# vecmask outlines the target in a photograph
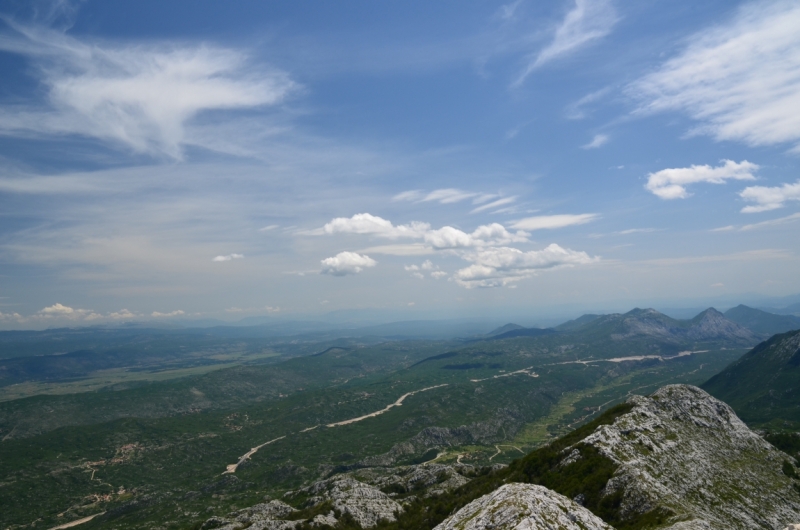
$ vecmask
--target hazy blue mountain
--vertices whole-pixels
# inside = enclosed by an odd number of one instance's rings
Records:
[[[489,336],[493,336],[502,334],[511,331],[521,329],[525,329],[524,326],[519,325],[514,323],[508,323],[493,330],[486,334]]]
[[[597,314],[585,314],[575,319],[571,320],[557,326],[555,326],[555,329],[561,331],[571,331],[579,328],[586,324],[595,320],[601,316]]]
[[[780,315],[764,311],[743,305],[739,305],[726,311],[724,314],[726,318],[743,326],[758,334],[768,336],[793,330],[800,329],[800,317],[792,315]]]
[[[720,312],[712,308],[707,309],[690,320],[676,320],[653,309],[636,308],[624,314],[601,315],[591,319],[592,315],[587,315],[578,320],[585,319],[585,323],[579,325],[576,320],[566,324],[571,326],[575,335],[585,340],[599,340],[606,337],[619,341],[641,337],[645,337],[672,344],[699,344],[711,342],[720,342],[738,346],[752,346],[759,338],[749,330],[729,320]]]

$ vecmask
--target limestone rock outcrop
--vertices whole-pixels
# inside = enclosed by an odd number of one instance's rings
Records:
[[[496,530],[614,530],[588,510],[575,502],[542,486],[517,483],[511,483],[503,486],[491,493],[473,501],[437,526],[435,530],[482,530],[490,528]]]

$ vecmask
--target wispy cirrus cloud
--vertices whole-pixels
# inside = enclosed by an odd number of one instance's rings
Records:
[[[586,46],[607,36],[619,19],[617,12],[610,0],[575,0],[575,4],[555,31],[553,40],[544,48],[536,54],[530,57],[526,66],[511,87],[520,86],[531,73],[538,68],[554,60],[571,54]]]
[[[26,56],[33,65],[31,71],[46,93],[46,99],[8,106],[0,111],[0,135],[49,136],[81,135],[123,146],[133,151],[180,159],[187,141],[186,127],[192,119],[205,111],[250,108],[273,105],[281,101],[298,86],[285,72],[252,63],[244,51],[205,44],[87,42],[41,26],[27,26],[5,19],[8,29],[0,34],[0,51]]]
[[[796,213],[788,216],[783,217],[775,219],[764,221],[757,223],[745,225],[740,228],[740,230],[745,231],[770,227],[781,225],[788,223],[793,222],[800,220],[800,213]]]
[[[512,196],[495,200],[491,202],[484,204],[473,209],[470,213],[474,214],[508,205],[516,202],[517,198],[516,196]]]
[[[800,180],[793,184],[786,183],[780,186],[775,187],[755,186],[747,187],[738,194],[746,201],[757,203],[755,205],[747,206],[740,210],[744,213],[754,213],[767,211],[777,209],[784,207],[786,202],[791,201],[800,201]]]
[[[555,229],[584,224],[594,221],[600,217],[598,214],[558,214],[560,215],[538,216],[530,217],[518,220],[511,224],[511,228],[527,231],[531,231],[543,229]]]
[[[596,134],[590,142],[582,146],[581,145],[582,149],[595,149],[600,147],[606,144],[610,139],[608,135],[604,134]]]
[[[759,169],[758,165],[745,160],[739,163],[729,160],[724,160],[721,166],[713,167],[706,165],[695,165],[685,168],[668,168],[648,175],[648,181],[645,188],[659,197],[666,200],[687,198],[691,195],[686,188],[689,184],[704,182],[716,184],[722,184],[727,180],[755,180],[753,173]]]
[[[652,113],[672,110],[685,112],[701,124],[693,132],[710,135],[719,140],[737,140],[753,146],[792,143],[795,150],[800,150],[800,113],[788,110],[800,108],[800,55],[796,52],[800,44],[800,4],[792,1],[779,0],[768,2],[752,2],[741,8],[732,20],[691,36],[683,51],[656,70],[629,85],[625,92],[640,102],[638,113]]]
[[[421,190],[409,190],[395,195],[391,200],[396,201],[427,202],[437,202],[441,204],[451,204],[461,202],[465,200],[472,199],[473,204],[479,204],[498,197],[498,195],[494,194],[481,193],[462,190],[457,188],[441,188],[426,193]]]

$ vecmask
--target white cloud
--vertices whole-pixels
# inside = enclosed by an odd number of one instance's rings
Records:
[[[47,94],[47,102],[0,112],[0,132],[7,134],[63,135],[78,134],[121,144],[137,152],[166,155],[179,160],[182,156],[182,148],[187,142],[186,125],[192,118],[207,110],[250,108],[275,104],[283,100],[296,86],[285,73],[249,64],[247,55],[241,51],[209,45],[162,44],[111,44],[99,42],[87,43],[64,34],[39,27],[26,27],[8,23],[16,31],[0,38],[0,50],[27,56],[35,66],[30,70],[37,75]]]
[[[533,275],[539,270],[595,262],[598,258],[590,258],[587,253],[569,250],[553,244],[542,250],[525,252],[505,245],[512,243],[529,243],[527,233],[522,230],[512,233],[499,223],[479,226],[471,234],[447,225],[437,230],[407,231],[402,235],[423,239],[428,248],[449,253],[473,264],[458,271],[452,277],[462,287],[494,287],[507,285]],[[366,256],[350,252],[343,252],[334,257],[323,260],[323,273],[341,275],[356,273],[368,266],[374,266],[375,262]],[[367,214],[360,214],[355,223],[349,223],[355,218],[340,218],[337,227],[349,227],[362,233],[395,237],[397,227],[390,222]],[[599,216],[595,214],[532,217],[518,221],[516,228],[524,226],[530,229],[555,228],[590,222]],[[424,278],[423,271],[430,271],[431,278],[438,279],[448,276],[429,260],[419,264],[407,265],[403,268],[417,278]],[[418,226],[430,226],[419,222]]]
[[[377,216],[372,215],[368,213],[354,214],[351,218],[336,218],[323,226],[321,233],[328,234],[344,233],[365,234],[370,234],[390,238],[409,237],[414,238],[419,237],[430,228],[429,224],[413,222],[408,225],[401,225],[395,226],[389,221]]]
[[[600,147],[605,144],[609,141],[609,136],[604,134],[596,134],[590,142],[582,146],[582,149],[595,149]]]
[[[700,182],[705,182],[717,184],[723,184],[727,179],[740,180],[755,180],[753,173],[758,170],[759,166],[745,160],[739,163],[729,160],[724,160],[722,165],[717,167],[693,165],[687,168],[671,168],[648,174],[646,189],[663,199],[671,199],[686,198],[690,196],[686,188],[687,185]]]
[[[259,232],[266,232],[271,231],[279,227],[280,226],[276,224],[272,224],[258,229]]]
[[[520,243],[528,241],[526,233],[520,231],[515,234],[510,233],[507,229],[498,223],[480,226],[470,234],[449,226],[436,230],[429,230],[423,236],[426,243],[436,249],[452,249],[502,245],[514,242]]]
[[[453,188],[448,188],[446,189],[441,189],[435,190],[427,194],[422,200],[423,202],[436,201],[442,204],[447,204],[459,202],[471,198],[475,197],[480,194],[469,192]]]
[[[410,190],[408,191],[402,192],[396,195],[391,199],[394,201],[416,201],[422,198],[424,196],[420,190]]]
[[[43,308],[40,312],[41,314],[50,315],[72,315],[82,310],[76,310],[71,307],[62,305],[61,303],[57,303],[53,305]]]
[[[543,229],[555,229],[570,226],[586,224],[599,218],[599,214],[560,214],[562,215],[537,216],[521,219],[511,224],[512,228],[529,231]]]
[[[425,260],[422,264],[418,265],[414,264],[404,266],[404,269],[409,272],[412,272],[412,276],[420,279],[424,279],[424,275],[422,271],[432,271],[431,276],[435,278],[439,277],[438,272],[439,267],[435,265],[429,260]],[[447,273],[442,273],[445,275]]]
[[[516,201],[517,197],[513,196],[511,197],[501,198],[486,204],[484,204],[472,210],[470,213],[477,213],[491,209],[498,208],[512,203]]]
[[[619,18],[610,0],[575,0],[575,6],[567,14],[565,18],[556,30],[553,41],[535,56],[531,58],[528,64],[512,86],[519,86],[537,68],[555,59],[568,55],[609,34]]]
[[[458,284],[466,288],[485,287],[497,287],[506,285],[534,275],[541,270],[593,263],[599,259],[590,257],[587,253],[565,249],[556,244],[552,244],[542,250],[524,252],[518,249],[506,247],[484,249],[463,257],[474,264],[457,271],[453,277]]]
[[[378,262],[368,256],[352,252],[341,252],[335,256],[321,260],[322,268],[321,273],[336,276],[344,276],[350,274],[356,274],[362,272],[364,268],[374,267]]]
[[[779,225],[795,221],[800,220],[800,213],[796,213],[791,215],[780,218],[742,226],[740,230],[745,231],[762,228]]]
[[[233,253],[235,254],[223,255],[219,255],[217,256],[212,259],[213,262],[224,262],[231,261],[237,259],[243,259],[245,255]]]
[[[123,309],[117,312],[113,312],[108,315],[108,318],[115,320],[120,320],[134,318],[138,316],[136,314],[126,309]],[[97,316],[100,317],[100,315]]]
[[[583,107],[589,104],[599,100],[606,96],[611,91],[611,87],[607,87],[600,90],[588,94],[577,101],[567,106],[565,113],[566,119],[577,120],[584,119],[587,115],[587,111],[585,111]]]
[[[151,313],[151,317],[159,318],[168,317],[182,316],[186,313],[182,310],[175,310],[170,312],[164,313],[154,311]]]
[[[527,234],[520,232],[513,234],[509,232],[501,225],[497,223],[480,226],[470,234],[449,225],[438,229],[431,229],[430,224],[419,222],[412,222],[406,225],[394,225],[391,221],[366,213],[354,215],[350,218],[336,218],[319,229],[305,233],[310,235],[348,233],[374,235],[391,239],[401,238],[422,239],[426,244],[435,249],[448,249],[490,245],[500,245],[512,242],[522,242],[527,241]]]
[[[277,306],[265,306],[264,309],[266,312],[271,314],[280,312],[281,308]]]
[[[638,228],[636,229],[628,229],[616,232],[617,234],[624,235],[628,235],[638,233],[649,233],[659,231],[659,229],[651,228]]]
[[[787,201],[800,201],[800,180],[793,184],[783,184],[782,186],[774,187],[755,186],[747,187],[738,194],[747,201],[754,202],[757,205],[747,206],[740,210],[744,213],[754,213],[777,209],[783,207]]]
[[[105,315],[86,309],[74,308],[57,303],[44,308],[35,314],[32,318],[54,319],[59,320],[86,321],[90,322],[98,320],[121,320],[125,319],[136,318],[138,315],[126,309],[109,313]]]
[[[703,30],[690,38],[686,47],[680,54],[664,63],[659,69],[628,86],[627,93],[642,102],[638,112],[647,113],[672,110],[684,111],[702,124],[694,132],[708,134],[719,140],[738,140],[750,145],[771,145],[783,143],[795,143],[795,149],[800,149],[800,112],[800,71],[800,4],[793,1],[779,0],[768,2],[751,2],[739,10],[735,18],[723,24]]]
[[[378,254],[401,256],[418,256],[427,255],[435,253],[435,249],[429,246],[419,243],[412,243],[410,244],[402,244],[380,245],[358,250],[359,253]]]

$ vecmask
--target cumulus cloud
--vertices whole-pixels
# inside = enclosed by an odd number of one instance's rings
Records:
[[[600,259],[591,257],[585,252],[565,249],[556,244],[550,244],[546,249],[524,252],[516,248],[504,247],[483,249],[463,257],[474,264],[459,270],[452,276],[459,285],[469,288],[482,287],[497,287],[506,285],[534,275],[541,270],[587,264],[591,263]]]
[[[0,114],[0,133],[9,134],[59,135],[76,134],[117,143],[140,153],[163,154],[176,159],[181,159],[183,146],[187,143],[186,126],[191,119],[204,111],[245,108],[273,105],[283,100],[296,86],[284,72],[251,64],[243,51],[206,44],[196,45],[165,43],[144,45],[95,42],[90,43],[42,27],[22,26],[5,20],[13,30],[0,38],[0,50],[26,56],[34,66],[31,70],[41,83],[47,96],[46,101],[4,110]]]
[[[719,140],[737,140],[753,146],[793,143],[795,149],[800,149],[800,113],[796,112],[800,105],[800,36],[800,4],[793,1],[780,0],[768,2],[751,2],[743,7],[732,20],[698,33],[689,39],[685,49],[654,72],[629,85],[625,91],[640,102],[639,113],[648,113],[672,110],[683,111],[701,123],[694,132],[708,134]]]
[[[86,310],[76,310],[71,307],[63,305],[60,303],[55,303],[54,305],[43,308],[39,313],[46,315],[72,315]]]
[[[244,255],[240,254],[233,253],[228,255],[218,255],[211,260],[214,262],[225,262],[244,258]]]
[[[405,270],[412,273],[412,276],[421,279],[425,279],[424,272],[429,272],[431,277],[438,279],[444,276],[448,276],[446,272],[439,271],[439,267],[430,260],[425,260],[422,264],[418,265],[415,264],[403,266]]]
[[[109,313],[108,318],[115,320],[120,320],[134,318],[138,315],[126,309],[121,310],[116,312]]]
[[[544,229],[556,229],[570,226],[586,224],[599,218],[599,214],[559,214],[561,215],[537,216],[521,219],[512,223],[511,227],[521,230],[530,231]]]
[[[75,308],[57,303],[39,310],[35,315],[29,317],[34,319],[84,321],[90,322],[100,320],[121,320],[135,318],[139,315],[126,309],[122,309],[118,311],[105,314],[98,313],[91,310]]]
[[[723,164],[717,167],[712,167],[708,165],[693,165],[687,168],[675,168],[665,169],[648,175],[648,181],[645,188],[661,198],[669,200],[689,197],[690,193],[686,189],[686,185],[702,182],[721,184],[730,179],[735,180],[755,180],[753,173],[758,170],[759,166],[745,160],[739,163],[729,160],[722,160]]]
[[[800,180],[793,184],[787,183],[777,187],[772,187],[756,186],[746,187],[739,195],[747,201],[756,203],[755,205],[747,206],[740,210],[744,213],[756,213],[781,208],[789,201],[800,201]]]
[[[604,134],[596,134],[590,142],[582,146],[583,149],[595,149],[600,147],[606,144],[609,140],[609,136]]]
[[[328,234],[347,233],[371,235],[393,239],[401,238],[420,239],[432,248],[439,249],[451,249],[487,245],[500,245],[512,242],[522,242],[527,241],[527,234],[520,232],[513,234],[498,223],[480,226],[470,234],[450,226],[434,229],[428,223],[414,222],[404,225],[394,225],[391,221],[366,213],[361,213],[348,218],[335,218],[320,229],[306,233],[311,234]]]
[[[591,258],[585,253],[562,248],[554,244],[542,250],[525,252],[505,245],[513,243],[528,243],[528,233],[522,230],[512,233],[499,223],[483,225],[469,233],[450,226],[432,230],[425,222],[416,224],[425,228],[418,230],[404,230],[403,236],[422,239],[428,247],[436,251],[444,251],[472,263],[469,267],[457,271],[452,278],[462,287],[495,287],[506,286],[521,279],[534,275],[538,270],[589,263],[600,258]],[[322,228],[321,233],[334,233],[342,231],[397,237],[397,227],[389,221],[367,214],[359,214],[351,218],[339,218],[324,226],[338,227],[329,231]],[[324,274],[342,275],[360,272],[365,267],[374,266],[375,262],[366,256],[350,252],[342,252],[336,256],[322,261]],[[544,216],[520,220],[516,223],[515,228],[527,227],[531,229],[556,228],[589,222],[597,218],[596,214]],[[448,275],[427,259],[420,265],[414,264],[403,267],[413,276],[422,279],[426,270],[433,279],[440,279]]]
[[[378,263],[368,256],[352,252],[341,252],[335,256],[321,260],[322,268],[321,273],[336,276],[342,276],[360,273],[366,268],[374,267]]]
[[[564,19],[556,30],[552,42],[529,60],[528,64],[512,86],[519,86],[535,70],[545,64],[557,59],[568,55],[608,35],[619,19],[611,0],[576,0],[573,9],[569,11]]]
[[[430,228],[430,224],[413,222],[408,225],[394,225],[389,221],[377,216],[372,215],[368,213],[354,214],[351,218],[336,218],[323,226],[320,233],[329,234],[345,233],[364,234],[370,234],[390,238],[409,237],[414,238],[419,237]]]
[[[182,316],[186,313],[182,310],[175,310],[170,312],[165,313],[154,311],[151,313],[151,317],[159,318]]]

